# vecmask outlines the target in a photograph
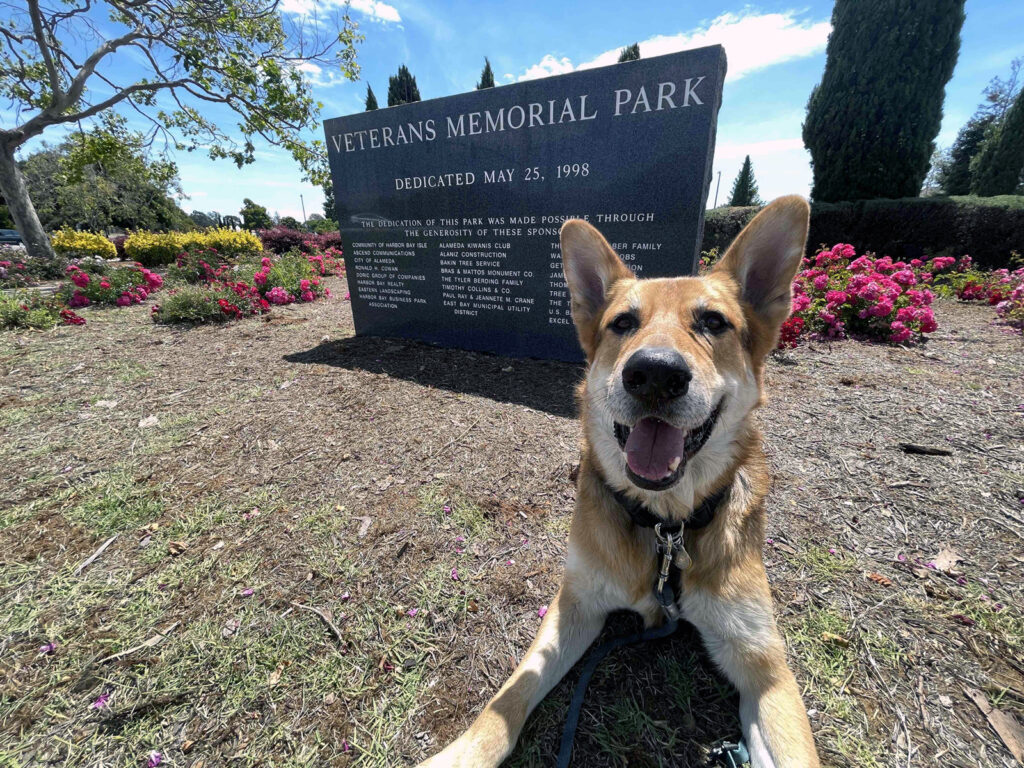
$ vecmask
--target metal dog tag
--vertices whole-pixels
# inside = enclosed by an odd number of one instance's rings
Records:
[[[692,560],[682,544],[673,554],[673,563],[679,570],[684,571],[692,564]]]

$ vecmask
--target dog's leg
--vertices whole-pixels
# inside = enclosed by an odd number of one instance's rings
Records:
[[[784,643],[775,624],[767,581],[762,566],[756,575],[749,573],[750,563],[744,565],[745,572],[715,591],[696,585],[684,588],[683,608],[686,618],[698,628],[711,655],[740,693],[740,713],[744,736],[750,750],[752,768],[815,768],[819,765],[806,713],[795,678],[786,663]]]
[[[421,768],[481,768],[498,765],[509,755],[517,740],[527,716],[582,655],[600,632],[606,615],[595,600],[590,600],[573,587],[573,580],[567,578],[552,603],[531,646],[513,674],[486,706],[466,732],[439,754],[421,764]]]

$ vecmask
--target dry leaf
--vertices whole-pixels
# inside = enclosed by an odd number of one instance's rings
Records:
[[[886,577],[876,572],[871,572],[866,575],[867,578],[883,586],[892,586],[892,581]]]
[[[187,754],[192,748],[194,744],[194,740],[185,740],[181,746],[181,751]]]
[[[467,610],[474,613],[478,612],[479,608],[477,601],[474,599],[469,599],[467,606]]]
[[[138,422],[138,428],[143,429],[160,425],[159,424],[159,420],[154,414],[144,418]]]
[[[824,642],[841,647],[845,648],[849,647],[849,640],[841,636],[828,632],[823,632],[821,637]]]
[[[1004,711],[992,707],[983,693],[975,689],[971,689],[964,687],[964,692],[978,707],[986,717],[990,725],[999,736],[1018,763],[1024,764],[1024,730],[1012,715]]]
[[[962,561],[963,557],[953,549],[944,547],[932,561],[936,570],[946,573],[951,573],[958,563]]]
[[[286,665],[283,661],[277,665],[274,671],[270,675],[268,681],[268,685],[272,687],[276,685],[279,681],[283,670]]]
[[[168,551],[173,556],[177,556],[184,553],[187,549],[187,544],[182,541],[172,541],[174,540],[168,542]]]
[[[354,519],[361,521],[361,524],[357,534],[359,538],[364,538],[372,523],[372,519],[369,517],[357,517]]]

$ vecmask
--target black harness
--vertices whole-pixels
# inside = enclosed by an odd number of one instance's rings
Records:
[[[653,588],[654,595],[669,620],[674,621],[681,617],[677,600],[681,594],[682,571],[690,565],[691,560],[684,546],[683,534],[686,529],[699,530],[710,524],[732,484],[728,484],[704,499],[685,522],[665,520],[652,512],[640,502],[631,500],[623,493],[613,488],[602,478],[604,487],[628,514],[636,527],[654,529],[659,556],[658,576]]]

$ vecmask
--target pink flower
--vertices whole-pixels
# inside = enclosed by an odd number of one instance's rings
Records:
[[[539,608],[537,613],[538,617],[543,618],[546,614],[548,612],[548,608],[545,606],[543,606]]]
[[[101,709],[107,707],[110,696],[111,695],[105,692],[100,694],[94,702],[90,706],[91,709]]]
[[[300,291],[308,291],[310,287],[311,283],[308,279],[304,279],[300,281]]]
[[[352,750],[352,746],[346,741],[348,740],[343,738],[341,744],[342,753],[346,753]]]
[[[829,279],[827,275],[820,275],[814,278],[813,283],[815,289],[819,290],[823,290],[827,288],[829,283]]]
[[[156,751],[152,751],[146,764],[147,768],[156,768],[163,763],[163,757],[161,753]]]
[[[251,588],[247,588],[243,590],[242,589],[241,596],[246,597],[252,596],[254,594],[254,590]]]
[[[454,581],[459,581],[459,576],[458,572],[456,568],[452,568],[451,571],[451,579]]]
[[[301,297],[304,302],[311,302],[315,300],[315,295],[309,290],[305,290],[301,293]]]
[[[88,274],[82,271],[77,271],[72,275],[71,280],[77,287],[84,288],[90,283],[90,278]]]
[[[128,293],[124,293],[116,299],[116,305],[122,307],[127,306],[131,304],[132,300]]]
[[[890,324],[891,333],[890,338],[891,343],[903,343],[911,339],[913,335],[913,332],[897,319]]]
[[[280,286],[275,286],[268,291],[266,295],[267,300],[274,304],[281,305],[291,303],[295,298],[286,290]]]
[[[57,647],[57,644],[51,641],[44,645],[39,647],[38,651],[40,655],[50,655],[54,653]]]
[[[408,617],[414,617],[418,614],[418,609],[416,608],[411,608],[406,612]]]

